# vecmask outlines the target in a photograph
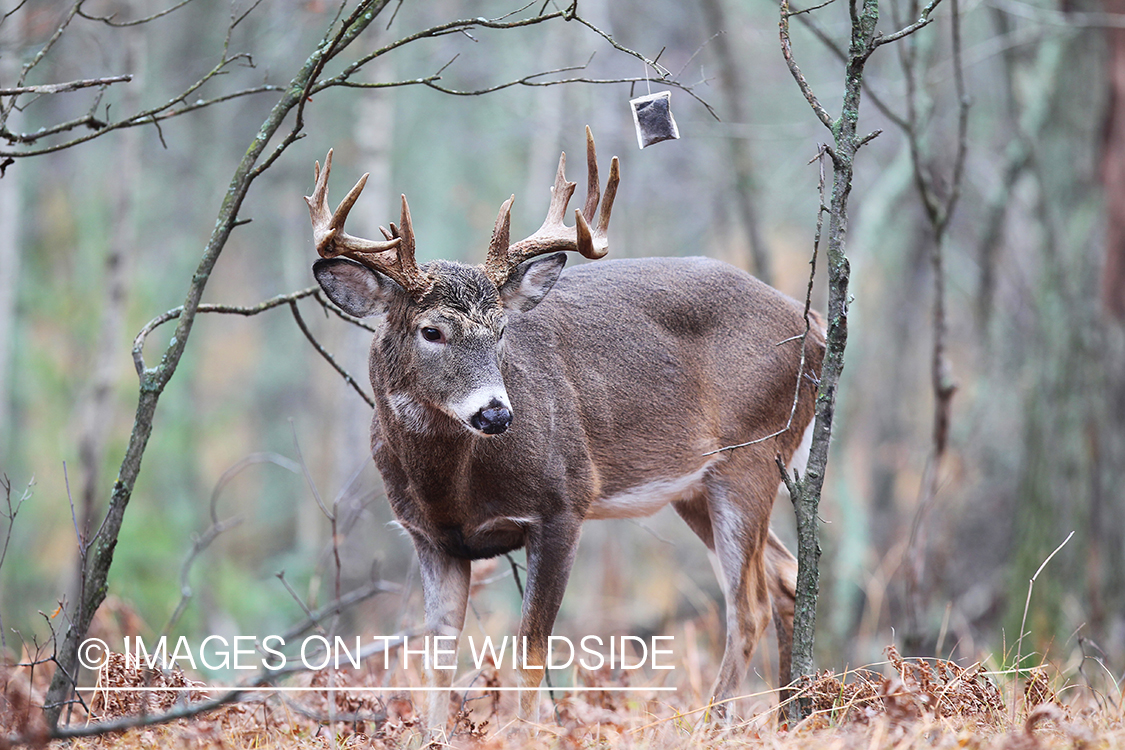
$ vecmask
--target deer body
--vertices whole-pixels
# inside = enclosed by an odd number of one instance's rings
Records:
[[[714,260],[692,258],[604,261],[566,270],[543,302],[527,312],[508,315],[497,366],[515,415],[509,429],[494,438],[483,438],[438,407],[427,392],[413,392],[409,373],[389,373],[400,358],[400,330],[385,322],[373,344],[370,367],[377,404],[372,430],[373,451],[397,516],[404,527],[456,558],[481,559],[523,547],[528,526],[557,515],[581,520],[646,516],[692,492],[734,454],[703,455],[775,430],[787,422],[799,363],[799,338],[777,347],[777,342],[799,335],[805,325],[796,304],[747,274]],[[803,436],[798,429],[759,450],[772,462],[774,452],[788,459]],[[698,291],[707,288],[724,290],[723,298],[703,310],[698,306]],[[764,488],[768,515],[778,483],[775,469]],[[803,428],[807,419],[802,412],[794,421]]]
[[[707,258],[602,261],[562,271],[566,255],[511,260],[497,273],[492,250],[484,268],[435,260],[400,281],[381,268],[327,255],[313,270],[329,297],[348,312],[377,320],[369,367],[376,402],[371,445],[394,513],[418,550],[429,632],[458,636],[465,621],[471,561],[526,547],[528,568],[519,636],[527,639],[527,665],[541,665],[586,520],[649,515],[670,503],[712,551],[727,603],[727,645],[713,693],[718,701],[734,696],[772,609],[777,619],[783,680],[787,682],[795,561],[769,530],[769,516],[780,479],[775,458],[791,461],[812,418],[814,386],[802,373],[819,373],[824,337],[815,326],[802,346],[805,322],[798,304],[744,272]],[[449,696],[431,692],[425,717],[430,727],[444,726]],[[597,208],[596,196],[579,219],[577,249],[596,258],[581,234]],[[494,233],[492,246],[507,250],[506,203]],[[519,669],[520,687],[538,687],[543,669]],[[536,717],[539,694],[521,692],[521,713]],[[776,436],[745,448],[713,454],[715,450],[778,432]],[[452,672],[433,669],[428,678],[438,687],[451,685]],[[609,219],[605,205],[597,229],[591,232],[595,249]],[[554,199],[569,191],[561,166]],[[617,163],[605,199],[611,206]],[[388,244],[405,234],[392,225]],[[342,235],[342,217],[328,233]],[[404,201],[403,227],[410,227]]]

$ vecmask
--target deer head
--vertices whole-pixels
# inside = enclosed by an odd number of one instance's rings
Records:
[[[316,249],[321,258],[312,266],[316,278],[331,300],[346,312],[357,317],[376,316],[380,321],[373,352],[372,385],[385,391],[389,407],[417,430],[468,429],[485,436],[504,433],[515,417],[501,374],[503,332],[509,315],[530,311],[551,290],[566,261],[565,251],[574,251],[594,260],[608,252],[607,230],[619,179],[619,162],[614,156],[603,201],[600,188],[594,140],[587,127],[587,196],[583,210],[575,210],[575,226],[565,226],[564,216],[577,184],[565,178],[565,152],[560,159],[547,217],[537,232],[515,243],[508,242],[513,195],[500,208],[484,265],[472,266],[436,260],[421,267],[415,261],[415,243],[408,203],[402,196],[400,225],[381,230],[384,241],[356,238],[344,232],[344,223],[369,177],[365,173],[334,211],[328,208],[328,184],[333,151],[328,152],[323,170],[316,164],[316,187],[308,202]],[[434,414],[445,414],[451,421],[443,424]]]

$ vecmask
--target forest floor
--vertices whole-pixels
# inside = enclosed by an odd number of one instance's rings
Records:
[[[886,663],[837,675],[827,670],[802,684],[799,695],[811,701],[812,715],[794,726],[778,714],[776,690],[741,697],[736,708],[749,718],[721,723],[707,720],[706,707],[688,705],[699,691],[686,686],[673,692],[656,692],[606,673],[587,681],[593,689],[543,702],[544,722],[535,727],[515,720],[515,694],[496,690],[501,681],[495,669],[485,669],[469,688],[453,693],[451,735],[440,746],[505,750],[509,748],[757,748],[780,750],[813,747],[836,750],[938,748],[1029,750],[1068,748],[1125,750],[1125,723],[1120,692],[1095,690],[1088,682],[1067,682],[1059,670],[1047,664],[1018,673],[990,671],[980,664],[965,667],[942,659],[904,659],[890,646]],[[22,736],[30,746],[126,749],[164,747],[253,749],[288,748],[412,748],[424,746],[418,719],[408,695],[347,690],[364,684],[364,674],[344,672],[307,674],[294,683],[309,688],[325,687],[333,679],[334,706],[323,691],[265,695],[166,724],[139,727],[101,736],[46,742],[42,722],[28,706],[41,702],[45,669],[30,680],[17,669],[7,672],[0,708],[0,748],[8,748],[11,737]],[[183,692],[97,692],[88,704],[94,721],[165,712],[182,699]],[[146,675],[113,661],[100,675],[99,686],[189,687],[193,702],[209,697],[180,673]],[[94,726],[83,715],[71,718],[71,727]],[[630,692],[597,689],[631,687]]]

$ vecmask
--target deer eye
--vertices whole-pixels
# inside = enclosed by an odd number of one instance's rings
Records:
[[[445,336],[439,329],[431,327],[424,327],[420,329],[422,337],[427,341],[435,343],[445,343]]]

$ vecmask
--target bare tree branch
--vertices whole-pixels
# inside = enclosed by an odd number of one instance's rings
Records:
[[[826,3],[806,9],[796,10],[791,10],[790,17],[795,17],[842,62],[847,62],[847,54],[811,15],[808,15],[809,11],[815,10],[828,4],[835,0],[830,0]],[[872,88],[865,78],[863,85],[863,91],[868,99],[882,114],[901,128],[905,129],[906,123],[902,116],[895,112]]]
[[[291,300],[289,304],[294,318],[299,328],[319,354],[336,370],[345,381],[371,408],[376,407],[373,398],[366,393],[359,384],[335,359],[318,341],[309,330],[301,315],[295,300]]]
[[[245,316],[253,316],[271,309],[319,293],[319,287],[313,286],[296,292],[276,296],[257,305],[248,307],[216,304],[199,304],[195,312],[210,313],[231,314]],[[143,378],[147,370],[143,357],[143,348],[146,339],[156,328],[168,322],[180,318],[184,311],[184,306],[179,306],[168,311],[148,322],[135,337],[133,348],[133,357],[138,376]]]
[[[933,340],[931,358],[931,382],[934,398],[933,426],[931,452],[926,462],[908,544],[907,591],[906,603],[908,625],[904,637],[904,647],[907,653],[920,653],[923,642],[921,618],[925,605],[922,586],[925,566],[927,517],[936,498],[942,467],[948,444],[952,402],[956,388],[946,350],[947,326],[944,275],[944,253],[950,220],[960,196],[967,150],[967,129],[970,103],[965,90],[962,61],[961,24],[958,0],[950,0],[952,6],[951,41],[955,90],[958,100],[957,142],[950,188],[944,199],[938,194],[934,179],[923,162],[921,136],[916,100],[918,93],[916,59],[912,43],[903,45],[901,58],[908,91],[908,126],[906,130],[916,185],[930,224],[931,238],[930,258],[934,296],[932,312]],[[922,14],[925,18],[932,2]]]
[[[942,0],[931,0],[923,9],[918,20],[906,27],[888,35],[877,34],[872,42],[872,49],[885,44],[897,41],[923,28],[932,22],[931,13]]]
[[[306,617],[280,635],[286,642],[304,633],[315,626],[326,617],[339,614],[349,607],[377,595],[387,593],[400,594],[404,591],[401,585],[386,580],[373,580],[347,593],[315,610],[306,609]]]
[[[1070,11],[1060,11],[1049,8],[1039,7],[1015,0],[988,0],[987,4],[1005,13],[1039,23],[1066,27],[1119,28],[1125,28],[1125,15],[1117,13]]]
[[[240,700],[246,691],[242,689],[233,689],[217,698],[197,704],[182,706],[162,714],[141,714],[126,716],[103,722],[92,722],[77,726],[70,726],[51,729],[47,739],[69,739],[102,736],[134,728],[159,725],[204,714]],[[34,744],[37,738],[29,738],[16,736],[7,738],[11,745]]]
[[[0,571],[3,565],[12,535],[16,518],[25,501],[30,498],[33,480],[29,483],[20,498],[13,506],[11,494],[11,482],[6,474],[0,474],[0,486],[3,490],[5,497],[5,510],[0,512],[8,521],[2,548],[0,548]],[[3,625],[2,614],[0,614],[0,650],[7,651],[6,630]]]
[[[812,255],[810,259],[810,274],[807,286],[803,312],[804,330],[799,334],[774,345],[778,346],[796,340],[800,341],[800,357],[798,370],[790,412],[784,427],[768,435],[741,444],[723,447],[702,455],[708,456],[727,451],[759,444],[787,432],[790,428],[798,406],[803,381],[807,378],[819,387],[815,373],[806,373],[807,338],[811,328],[811,301],[821,240],[824,214],[829,210],[824,201],[824,184],[825,176],[823,162],[828,152],[828,147],[822,144],[813,160],[820,162],[820,203],[815,230]],[[778,455],[779,464],[782,468],[782,476],[789,490],[789,478]]]
[[[0,88],[0,96],[15,96],[28,93],[43,94],[54,94],[68,92],[95,86],[107,86],[115,83],[130,82],[134,79],[132,74],[121,75],[101,78],[77,80],[63,83],[26,86],[11,88]]]
[[[166,9],[141,18],[130,21],[115,22],[113,15],[102,17],[88,14],[79,9],[79,15],[88,20],[97,21],[112,27],[120,28],[141,25],[163,17],[172,13],[193,1],[194,0],[180,0],[180,1]]]
[[[278,86],[268,84],[197,101],[189,105],[187,99],[237,61],[250,61],[249,54],[229,54],[230,37],[233,30],[245,17],[244,13],[239,16],[232,16],[227,32],[220,61],[202,77],[171,99],[159,105],[113,121],[102,121],[94,115],[100,101],[101,93],[96,97],[88,114],[84,117],[40,129],[32,133],[16,133],[7,128],[8,115],[17,104],[17,94],[12,94],[6,105],[0,107],[0,137],[14,144],[32,144],[49,137],[81,127],[90,128],[93,132],[45,147],[20,150],[0,150],[0,158],[26,158],[59,151],[76,146],[120,129],[145,125],[252,94],[283,90]],[[78,0],[52,37],[24,67],[15,89],[33,89],[22,93],[45,93],[25,85],[27,74],[40,62],[80,10],[85,0]],[[152,17],[132,23],[116,25],[134,25],[152,20]]]
[[[66,15],[47,42],[40,49],[23,67],[15,87],[21,87],[25,85],[28,75],[46,56],[53,47],[62,37],[71,22],[85,0],[76,0]],[[3,126],[14,102],[10,102],[7,110],[0,108],[0,129]]]
[[[789,18],[791,14],[788,0],[781,0],[780,23],[780,34],[782,54],[791,73],[799,89],[806,99],[817,117],[830,131],[833,127],[833,120],[831,116],[818,100],[793,57],[789,31]]]
[[[712,106],[690,87],[677,81],[667,69],[642,54],[620,44],[610,35],[577,14],[577,3],[573,3],[564,10],[511,21],[504,20],[530,6],[518,10],[495,19],[478,18],[457,20],[434,26],[414,33],[364,56],[345,68],[334,78],[326,79],[311,89],[310,94],[332,86],[343,85],[359,88],[378,88],[394,86],[423,84],[447,94],[463,96],[483,95],[515,86],[549,86],[571,83],[610,84],[649,82],[659,82],[682,90],[701,104],[714,118],[719,119]],[[475,28],[502,29],[516,29],[540,24],[555,19],[578,22],[604,39],[615,49],[643,62],[657,72],[657,77],[603,79],[591,78],[573,78],[546,82],[535,80],[547,75],[585,68],[581,66],[541,72],[492,86],[474,90],[461,90],[439,85],[440,71],[432,76],[391,83],[352,82],[351,76],[369,62],[399,47],[421,39],[441,37],[456,33],[463,33]]]
[[[191,569],[195,561],[219,535],[241,523],[242,518],[234,517],[219,521],[217,507],[218,498],[222,490],[236,475],[249,466],[262,463],[272,463],[295,473],[299,473],[300,468],[296,463],[285,457],[275,453],[255,453],[245,457],[230,467],[221,475],[212,492],[209,505],[210,525],[202,534],[197,535],[193,534],[193,545],[181,567],[180,578],[181,598],[168,622],[162,630],[160,635],[167,635],[175,626],[193,595],[189,577]]]
[[[97,118],[93,112],[97,105],[86,116],[52,126],[30,133],[17,133],[0,126],[0,137],[12,143],[28,144],[38,142],[44,138],[81,127],[91,128],[93,132],[62,142],[45,147],[23,150],[0,150],[0,157],[17,158],[27,158],[62,151],[93,140],[120,129],[148,125],[247,96],[285,90],[282,86],[266,84],[186,104],[187,98],[234,60],[232,59],[217,67],[182,93],[161,105],[140,112],[127,118],[114,122],[105,122]]]

